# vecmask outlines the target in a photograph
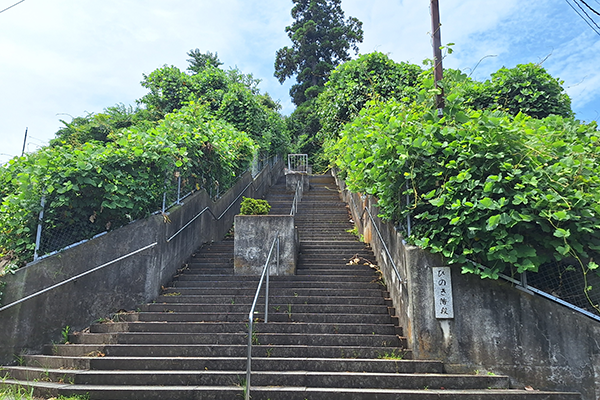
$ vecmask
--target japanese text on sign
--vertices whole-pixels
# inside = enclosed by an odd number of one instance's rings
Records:
[[[433,273],[434,294],[435,308],[435,315],[437,319],[450,319],[454,318],[453,301],[452,293],[451,274],[449,267],[432,267]]]

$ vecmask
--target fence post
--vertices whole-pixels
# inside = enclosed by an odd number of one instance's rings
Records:
[[[178,179],[177,197],[177,204],[182,204],[180,203],[181,195],[181,176],[179,170],[178,172],[177,170],[176,175]]]
[[[45,195],[42,195],[41,202],[41,209],[39,214],[37,230],[36,237],[36,241],[34,255],[34,261],[36,261],[39,257],[38,253],[40,248],[41,238],[42,228],[42,224],[44,216],[45,200]]]

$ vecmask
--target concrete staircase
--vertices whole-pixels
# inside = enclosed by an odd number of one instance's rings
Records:
[[[504,399],[531,399],[560,400],[581,399],[578,394],[541,392],[511,389],[507,376],[445,374],[442,362],[413,360],[377,269],[372,251],[350,232],[352,225],[332,177],[311,177],[311,190],[304,194],[296,220],[301,242],[297,275],[290,277],[271,277],[269,324],[258,322],[253,337],[252,399]],[[246,366],[247,316],[258,282],[257,277],[233,276],[233,240],[226,239],[221,242],[204,245],[182,268],[160,297],[135,312],[123,312],[94,324],[86,331],[70,335],[68,344],[48,345],[43,355],[23,356],[23,366],[5,367],[9,382],[34,386],[39,394],[89,394],[91,399],[243,399]],[[268,198],[274,214],[289,214],[292,196],[281,182],[274,187]],[[262,321],[264,309],[259,306],[256,318]]]

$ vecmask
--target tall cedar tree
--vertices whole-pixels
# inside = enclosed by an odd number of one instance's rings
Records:
[[[322,91],[331,70],[341,63],[350,59],[349,48],[358,53],[357,43],[362,43],[363,37],[362,22],[352,16],[344,20],[344,13],[341,7],[341,0],[293,0],[294,5],[291,14],[295,21],[291,26],[286,27],[286,31],[293,44],[291,48],[287,46],[277,51],[275,65],[275,75],[282,84],[286,79],[295,75],[298,83],[292,86],[290,94],[294,103],[298,106],[309,100],[314,98]]]

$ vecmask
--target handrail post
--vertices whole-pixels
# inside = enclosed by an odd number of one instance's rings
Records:
[[[266,276],[265,297],[265,323],[268,323],[268,316],[269,296],[269,291],[270,271],[270,259],[267,260],[266,271]]]
[[[252,345],[253,320],[252,310],[251,310],[249,315],[248,332],[248,341],[247,362],[246,383],[245,396],[245,400],[250,400],[251,375]]]
[[[271,258],[275,246],[277,243],[277,264],[279,267],[279,232],[276,232],[276,237],[273,241],[270,248],[265,265],[263,267],[262,272],[250,311],[248,317],[248,342],[247,361],[246,382],[245,399],[249,400],[250,396],[251,384],[250,385],[251,375],[252,344],[253,332],[253,318],[262,285],[266,275],[265,302],[265,323],[268,322],[268,306],[269,286],[270,264]]]

